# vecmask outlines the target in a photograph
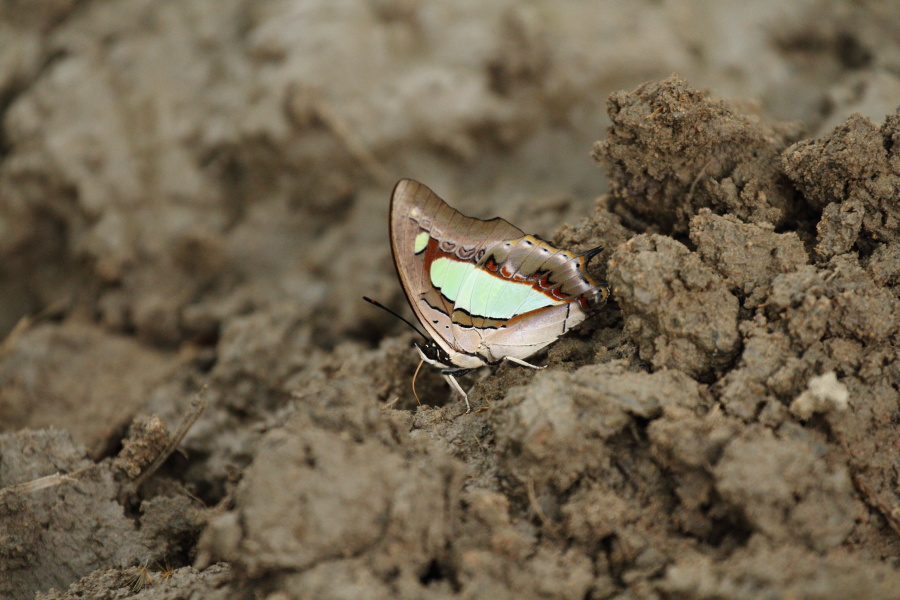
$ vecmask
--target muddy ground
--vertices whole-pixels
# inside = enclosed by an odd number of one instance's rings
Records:
[[[44,0],[0,3],[0,597],[14,599],[345,598],[900,599],[900,13],[892,0],[734,3],[380,0],[131,0],[107,1]],[[470,414],[433,371],[418,375],[419,407],[409,385],[417,361],[410,330],[359,299],[365,293],[410,316],[390,261],[386,213],[392,183],[404,175],[423,181],[467,214],[501,216],[570,250],[605,246],[591,273],[613,289],[608,306],[535,359],[549,368],[540,372],[509,366],[482,370],[462,379],[477,410]],[[161,466],[153,464],[186,425],[188,434]]]

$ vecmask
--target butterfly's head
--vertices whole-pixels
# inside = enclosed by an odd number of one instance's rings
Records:
[[[597,310],[605,304],[609,296],[610,292],[608,285],[604,283],[602,283],[592,288],[585,296],[590,311]]]
[[[419,352],[423,360],[436,367],[444,369],[452,368],[453,366],[449,356],[445,350],[433,340],[428,340],[424,342],[413,342]]]

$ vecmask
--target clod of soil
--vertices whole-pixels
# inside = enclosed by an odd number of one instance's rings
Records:
[[[794,192],[780,166],[780,154],[802,134],[802,128],[795,124],[769,124],[759,117],[724,101],[710,99],[680,78],[674,77],[663,81],[647,83],[633,92],[618,92],[609,97],[607,110],[613,123],[604,140],[595,145],[594,158],[606,166],[614,195],[619,205],[639,219],[666,233],[687,231],[690,219],[700,208],[708,207],[718,214],[729,213],[745,221],[780,225],[796,211]]]
[[[655,368],[667,367],[681,370],[697,378],[729,364],[739,350],[738,318],[739,304],[723,279],[695,253],[672,238],[655,234],[638,236],[619,248],[610,260],[608,276],[614,294],[623,310],[626,330],[639,344],[641,358],[653,364]]]

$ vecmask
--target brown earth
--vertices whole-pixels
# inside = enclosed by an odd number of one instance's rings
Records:
[[[0,597],[55,599],[297,598],[888,599],[900,597],[900,269],[900,14],[886,1],[717,3],[441,2],[434,0],[375,0],[365,3],[224,0],[84,2],[49,0],[0,5]],[[386,220],[389,186],[400,176],[420,178],[469,215],[503,217],[570,250],[605,247],[590,269],[613,289],[609,305],[536,358],[544,372],[506,365],[463,378],[476,411],[470,414],[432,370],[418,374],[419,407],[409,387],[417,362],[410,331],[358,299],[368,294],[409,315],[391,265]],[[155,463],[197,404],[206,408],[158,471]]]

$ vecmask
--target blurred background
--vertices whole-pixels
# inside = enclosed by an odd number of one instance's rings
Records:
[[[230,318],[283,303],[303,315],[312,345],[327,352],[348,338],[374,344],[393,323],[358,299],[363,293],[405,310],[390,258],[386,217],[391,186],[400,177],[418,178],[466,213],[484,217],[502,215],[528,231],[544,235],[589,213],[606,187],[604,171],[589,158],[593,142],[605,136],[607,94],[678,72],[698,88],[754,105],[767,120],[801,120],[811,136],[837,125],[856,110],[879,122],[900,100],[900,10],[895,0],[758,0],[754,1],[420,0],[7,0],[0,7],[0,337],[28,317],[30,322],[77,317],[96,336],[123,336],[160,352],[213,347]]]

